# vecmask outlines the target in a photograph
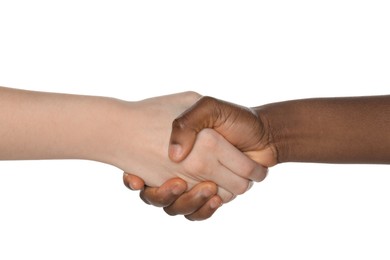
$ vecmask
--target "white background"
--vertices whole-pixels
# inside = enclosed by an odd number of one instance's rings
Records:
[[[0,1],[0,85],[35,90],[110,96],[133,101],[153,96],[190,90],[249,106],[296,98],[390,94],[390,6],[388,1],[332,1],[80,1],[13,1]],[[357,259],[390,259],[390,225],[389,219],[390,183],[389,166],[366,165],[283,164],[272,168],[268,178],[234,201],[225,205],[209,220],[192,223],[181,216],[170,217],[160,209],[144,204],[135,192],[128,191],[122,184],[122,172],[112,166],[86,161],[22,161],[18,162],[0,162],[0,259],[201,259]]]

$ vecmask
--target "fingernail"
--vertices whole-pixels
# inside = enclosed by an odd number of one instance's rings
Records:
[[[134,188],[131,182],[128,183],[130,189],[133,190],[134,190]]]
[[[184,191],[183,187],[180,185],[175,185],[172,189],[171,191],[173,195],[179,195],[183,193]]]
[[[221,205],[222,207],[222,205],[221,201],[220,203],[218,199],[213,199],[210,203],[210,208],[213,209],[219,208]]]
[[[207,189],[203,189],[202,192],[203,197],[208,198],[206,197],[210,197],[213,193],[212,190],[205,188]]]
[[[248,187],[246,191],[250,190],[252,187],[254,183],[252,182],[254,181],[250,181],[248,185]]]
[[[171,158],[176,160],[179,159],[182,153],[182,149],[181,145],[177,144],[171,144],[169,147],[169,152],[171,156]]]

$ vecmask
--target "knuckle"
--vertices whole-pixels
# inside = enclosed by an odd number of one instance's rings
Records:
[[[184,216],[187,220],[192,221],[203,220],[209,217],[201,217],[190,215],[186,215]]]
[[[198,99],[202,96],[200,94],[194,91],[187,91],[183,93],[185,98],[189,99],[191,100]]]
[[[139,196],[143,202],[149,205],[151,205],[150,201],[148,199],[145,195],[145,192],[143,191],[141,191],[139,195]]]
[[[184,165],[186,172],[198,174],[196,175],[205,175],[206,169],[207,171],[207,166],[203,160],[197,156],[191,156],[188,161],[187,159]]]
[[[129,184],[128,175],[127,174],[123,174],[123,183],[126,187],[130,188]]]
[[[143,191],[145,192],[141,192],[140,196],[142,200],[148,204],[158,207],[163,207],[168,205],[169,203],[167,197],[163,195],[165,194],[160,194],[150,191],[151,192]]]
[[[199,210],[195,212],[194,213],[188,214],[184,216],[185,218],[191,221],[200,221],[205,220],[211,217],[215,211],[211,210]]]
[[[266,177],[268,173],[268,169],[266,166],[265,168],[257,165],[253,168],[250,178],[250,179],[256,182],[260,182],[264,180]]]
[[[263,172],[259,173],[255,175],[254,181],[259,182],[263,181],[267,176],[268,172],[268,169],[267,169]]]
[[[173,210],[172,211],[170,207],[164,207],[163,209],[166,213],[167,214],[171,216],[175,216],[179,214],[179,213]]]
[[[214,182],[208,181],[201,183],[202,187],[202,190],[206,192],[207,192],[208,196],[206,197],[208,197],[217,193],[217,189],[218,189],[217,185]]]
[[[246,163],[245,163],[241,165],[242,169],[241,167],[242,176],[248,179],[252,178],[251,177],[255,178],[257,177],[258,179],[258,173],[256,176],[255,172],[257,165],[255,162],[251,161]]]
[[[188,120],[186,116],[181,116],[173,120],[172,124],[172,128],[176,129],[180,129],[181,130],[186,128],[187,126],[187,122]]]
[[[221,109],[225,106],[221,105],[224,103],[219,100],[213,97],[208,96],[204,96],[198,101],[201,107],[202,107],[209,110],[211,114],[215,117],[218,117],[221,113]]]
[[[220,137],[214,130],[210,129],[203,129],[200,133],[199,131],[197,142],[199,142],[199,144],[208,149],[215,150],[217,147],[220,140]]]
[[[198,101],[201,103],[207,104],[211,104],[216,103],[217,99],[213,97],[209,96],[204,96]]]
[[[196,125],[193,121],[192,115],[189,113],[185,113],[181,115],[173,120],[172,124],[172,128],[175,130],[183,131],[186,130],[194,130],[194,123],[196,127]]]
[[[224,189],[220,188],[218,190],[218,194],[221,199],[223,203],[227,203],[233,200],[236,196],[232,193]]]
[[[154,198],[152,201],[152,205],[156,206],[157,207],[162,207],[167,206],[167,204],[165,198],[163,198],[157,197],[159,198]]]
[[[243,181],[242,184],[240,184],[237,186],[235,195],[239,195],[243,194],[248,190],[249,184],[249,180],[245,180],[247,181]]]

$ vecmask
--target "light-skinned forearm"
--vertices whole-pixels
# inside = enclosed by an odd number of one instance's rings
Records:
[[[112,150],[117,134],[115,133],[116,127],[120,122],[120,101],[111,98],[75,95],[38,92],[5,88],[0,87],[0,94],[0,148],[0,160],[38,159],[84,159],[100,161],[108,163],[112,154]]]
[[[336,163],[390,163],[390,96],[374,96],[370,97],[330,98],[323,98],[296,100],[271,104],[254,108],[258,114],[268,126],[278,157],[278,162],[313,162]]]

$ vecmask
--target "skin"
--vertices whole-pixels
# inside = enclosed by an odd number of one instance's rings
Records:
[[[180,162],[190,153],[197,135],[203,128],[211,128],[218,132],[230,142],[257,162],[268,167],[285,162],[349,163],[384,164],[390,164],[390,99],[390,95],[383,96],[332,98],[322,98],[295,100],[265,105],[253,108],[248,108],[209,97],[203,97],[174,121],[170,142],[169,155],[173,161]],[[169,183],[164,187],[165,195],[165,200],[175,205],[176,213],[180,214],[178,209],[186,206],[177,202],[181,195],[169,194]],[[152,192],[150,187],[146,187],[141,195],[144,200],[155,202],[158,198],[157,194]],[[199,203],[191,208],[196,212],[206,206]],[[206,219],[213,214],[204,213],[201,219]]]
[[[0,127],[0,160],[76,159],[91,160],[110,164],[126,172],[133,172],[150,187],[159,187],[169,179],[179,178],[186,182],[185,192],[201,182],[210,181],[219,185],[217,193],[223,202],[227,202],[248,189],[252,180],[261,179],[266,170],[243,154],[216,132],[207,128],[199,134],[191,154],[180,163],[171,162],[167,154],[172,120],[189,107],[201,97],[197,93],[190,92],[153,98],[135,102],[130,102],[111,98],[39,92],[4,88],[0,88],[0,115],[2,127]]]
[[[160,187],[155,188],[149,187],[144,188],[143,180],[134,175],[124,173],[123,178],[124,183],[130,190],[141,190],[140,195],[141,198],[145,203],[159,207],[163,207],[164,211],[171,216],[176,215],[183,215],[190,220],[203,220],[211,217],[218,208],[222,205],[223,201],[217,194],[218,188],[216,184],[212,182],[203,182],[198,184],[186,193],[186,182],[178,178],[169,180]]]

